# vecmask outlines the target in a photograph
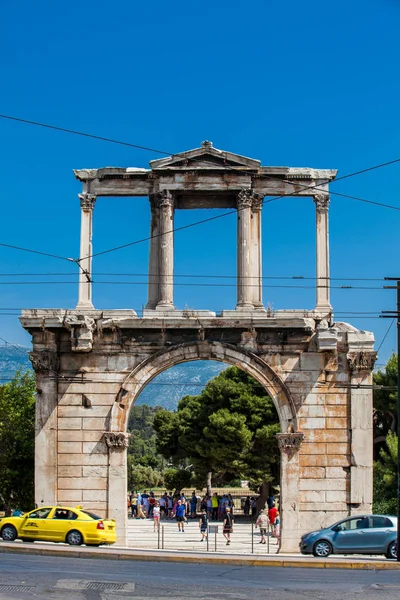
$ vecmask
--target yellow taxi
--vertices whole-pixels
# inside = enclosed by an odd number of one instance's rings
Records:
[[[116,542],[116,523],[114,519],[104,519],[84,509],[80,506],[73,508],[61,506],[43,506],[20,516],[0,518],[0,535],[4,541],[12,541],[18,538],[24,541],[33,541],[38,540],[56,542],[65,542],[71,545],[79,545],[84,544],[94,546],[102,544],[112,544]]]

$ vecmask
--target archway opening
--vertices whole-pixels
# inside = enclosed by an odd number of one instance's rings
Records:
[[[238,526],[248,526],[244,530],[250,532],[249,526],[255,523],[262,510],[268,514],[268,503],[279,509],[280,483],[280,453],[276,436],[281,430],[278,413],[273,400],[260,382],[239,367],[224,362],[197,360],[183,363],[169,368],[154,377],[137,396],[130,409],[127,426],[130,437],[127,456],[127,477],[130,519],[154,519],[154,507],[161,510],[161,523],[175,521],[178,501],[185,503],[185,515],[190,525],[198,522],[205,510],[209,522],[224,522],[227,513],[226,508],[230,509]],[[276,536],[270,547],[277,549],[278,522],[270,532]],[[137,544],[138,537],[136,529],[135,538]]]

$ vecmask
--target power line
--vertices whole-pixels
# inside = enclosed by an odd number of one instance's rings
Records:
[[[339,290],[377,290],[381,291],[385,288],[380,287],[343,285],[344,286],[314,285],[289,285],[263,284],[261,288],[270,289],[276,288],[285,289],[325,289],[327,288]],[[76,285],[76,281],[0,281],[0,286],[3,285]],[[212,283],[176,282],[172,285],[182,287],[230,287],[237,288],[237,283]],[[148,285],[148,281],[93,281],[98,285]],[[257,284],[242,284],[242,287],[258,287]],[[81,284],[89,285],[92,281],[86,281]]]
[[[364,277],[322,277],[297,275],[287,276],[289,275],[279,276],[240,276],[240,279],[274,280],[313,280],[320,279],[332,281],[384,281],[384,277],[378,278]],[[173,276],[166,276],[170,279],[185,278],[233,279],[238,279],[238,275],[199,274],[176,274],[175,272]],[[0,277],[17,276],[77,276],[76,272],[65,273],[51,272],[43,273],[0,273]],[[92,272],[92,276],[131,276],[155,278],[160,276],[150,273],[146,273]]]
[[[380,350],[390,330],[392,326],[395,321],[395,319],[393,319],[389,325],[385,334],[377,350],[378,354]]]
[[[65,257],[41,251],[26,248],[8,244],[4,243],[0,243],[0,246],[27,252],[41,255],[50,257],[64,260],[72,262],[76,262],[75,259]]]
[[[107,142],[125,146],[143,150],[165,155],[171,155],[171,153],[148,147],[131,143],[118,140],[84,132],[69,129],[40,122],[25,119],[3,114],[0,114],[0,118],[23,123],[49,129],[63,132]]]

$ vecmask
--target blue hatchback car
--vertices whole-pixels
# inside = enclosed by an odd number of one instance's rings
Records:
[[[340,521],[329,527],[308,533],[302,536],[300,544],[300,550],[302,554],[312,554],[317,557],[325,558],[332,554],[383,554],[388,558],[397,559],[397,517],[382,515],[358,515]]]

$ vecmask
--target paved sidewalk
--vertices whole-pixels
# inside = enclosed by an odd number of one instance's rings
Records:
[[[179,532],[175,520],[162,520],[160,526],[160,535],[153,531],[154,525],[152,519],[129,519],[128,526],[128,547],[138,549],[161,549],[179,551],[186,551],[207,552],[207,541],[200,542],[201,538],[199,527],[199,519],[188,519],[184,533]],[[259,556],[264,556],[270,554],[276,554],[278,549],[278,540],[269,535],[266,544],[259,544],[261,538],[258,527],[253,529],[253,545],[252,541],[252,528],[251,523],[241,523],[235,524],[231,538],[231,543],[228,547],[222,533],[222,522],[210,523],[210,526],[218,525],[218,534],[210,533],[208,553],[215,552],[215,540],[217,548],[217,552],[225,554],[253,554]]]

